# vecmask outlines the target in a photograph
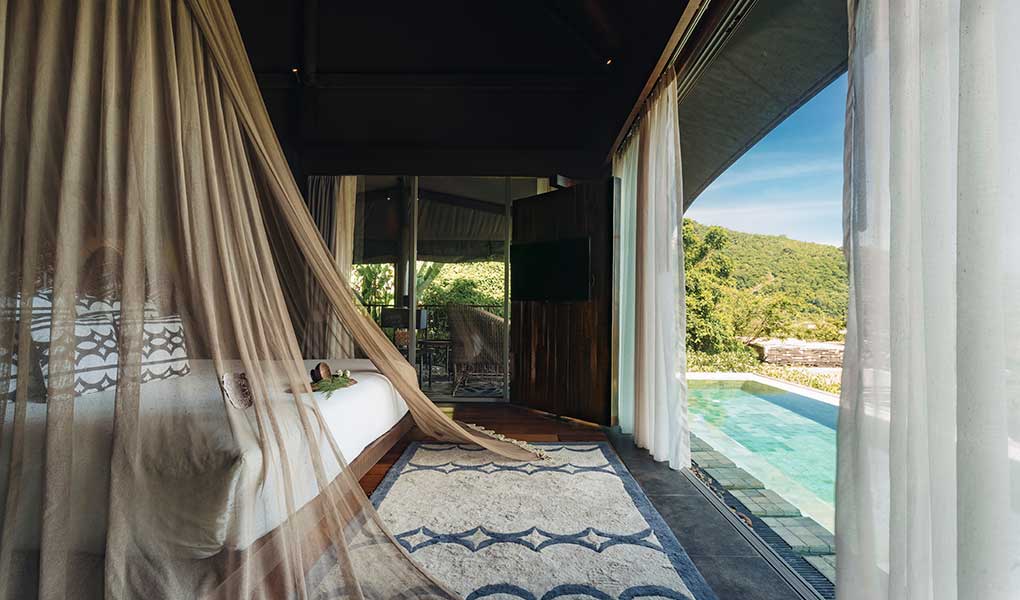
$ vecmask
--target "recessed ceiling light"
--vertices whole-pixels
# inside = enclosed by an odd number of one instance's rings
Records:
[[[606,63],[604,64],[609,65],[611,64],[613,60],[612,58],[607,58]]]
[[[299,72],[299,69],[297,67],[293,67],[295,68],[292,68],[292,73],[296,73],[295,74]]]

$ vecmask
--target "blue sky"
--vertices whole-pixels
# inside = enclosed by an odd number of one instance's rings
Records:
[[[718,225],[739,231],[785,235],[794,239],[837,245],[842,244],[842,170],[843,134],[847,78],[844,74],[819,93],[777,127],[736,162],[704,191],[688,210],[686,216],[702,223]]]

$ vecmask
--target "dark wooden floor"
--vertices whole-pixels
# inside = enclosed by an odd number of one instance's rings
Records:
[[[607,441],[607,437],[601,428],[567,419],[558,418],[535,411],[511,405],[501,404],[458,404],[444,407],[445,410],[453,410],[454,418],[460,421],[476,424],[513,438],[530,442],[587,441]],[[418,432],[412,431],[402,439],[373,467],[359,480],[366,494],[371,494],[383,479],[390,468],[399,458],[410,442],[421,437]]]

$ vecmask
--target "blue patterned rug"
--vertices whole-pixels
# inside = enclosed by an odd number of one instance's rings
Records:
[[[540,444],[552,459],[542,462],[510,462],[475,446],[418,442],[410,445],[371,497],[374,504],[403,547],[431,573],[468,600],[550,600],[557,598],[613,600],[646,599],[712,600],[716,598],[671,531],[609,445],[605,442]]]

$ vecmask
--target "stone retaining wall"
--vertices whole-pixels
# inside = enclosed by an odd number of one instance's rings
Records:
[[[800,340],[767,340],[752,343],[751,347],[755,349],[762,361],[769,364],[788,366],[817,367],[838,367],[842,365],[844,349],[843,344],[834,342],[808,342]]]

